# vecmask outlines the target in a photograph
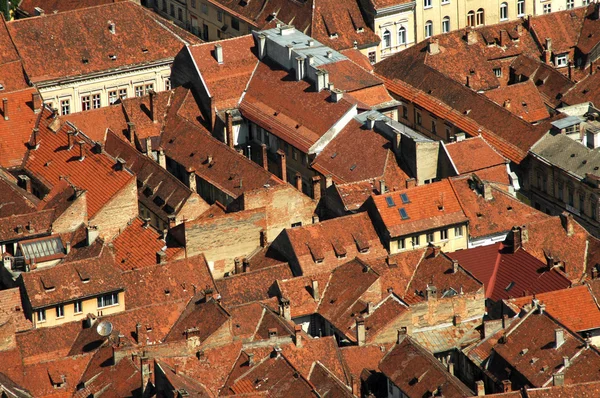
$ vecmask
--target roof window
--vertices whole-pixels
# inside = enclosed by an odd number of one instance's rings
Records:
[[[410,218],[409,217],[404,207],[399,209],[399,213],[400,215],[402,220],[406,220]]]
[[[402,193],[400,196],[403,204],[407,204],[411,202],[410,201],[407,194],[406,193]]]
[[[390,196],[389,196],[385,198],[386,200],[386,204],[387,202],[388,207],[394,207],[395,205],[395,203],[392,197]]]

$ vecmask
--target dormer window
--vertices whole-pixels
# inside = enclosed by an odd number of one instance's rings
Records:
[[[555,56],[555,66],[558,67],[564,67],[568,65],[568,53],[562,53],[564,54],[559,54]]]

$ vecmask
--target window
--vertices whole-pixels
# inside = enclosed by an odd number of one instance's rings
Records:
[[[442,33],[446,33],[450,32],[451,27],[450,26],[450,18],[447,16],[446,15],[443,19],[442,24]]]
[[[61,109],[61,115],[68,115],[70,112],[70,101],[69,99],[65,99],[60,101]]]
[[[451,127],[449,126],[445,126],[446,135],[446,139],[449,140],[450,140],[451,135],[452,135],[451,131]]]
[[[417,125],[421,126],[422,124],[422,117],[420,112],[416,112],[416,121]]]
[[[369,62],[372,64],[375,64],[376,62],[376,52],[373,51],[368,53]]]
[[[424,8],[431,8],[432,6],[432,0],[424,0]]]
[[[178,18],[182,23],[183,21],[183,10],[180,8],[178,8]]]
[[[434,233],[432,232],[426,234],[427,243],[430,244],[428,243],[433,243],[434,241]]]
[[[521,17],[525,15],[525,0],[518,0],[517,3],[517,16],[520,17]]]
[[[406,30],[403,26],[399,28],[398,35],[398,44],[401,45],[406,44]]]
[[[98,308],[102,308],[120,304],[119,303],[118,300],[118,294],[116,293],[112,293],[97,298],[97,304]]]
[[[574,0],[566,0],[566,7],[567,9],[571,9],[574,8]]]
[[[479,26],[484,25],[485,21],[485,19],[484,10],[481,8],[477,10],[476,18],[477,16],[477,26]]]
[[[135,95],[136,97],[140,97],[144,95],[144,86],[139,85],[141,86],[135,86]]]
[[[551,3],[548,3],[543,5],[543,14],[551,13],[552,9],[551,11]]]
[[[391,196],[387,196],[385,199],[388,207],[395,207],[395,203],[392,197]]]
[[[416,247],[420,245],[420,236],[414,236],[412,237],[411,238],[411,242],[413,247]]]
[[[391,47],[391,33],[387,30],[385,30],[383,34],[383,46],[384,48],[388,48]]]
[[[402,116],[404,119],[408,119],[408,107],[405,105],[403,105],[402,108]]]
[[[170,15],[171,17],[175,17],[174,5],[172,4],[170,4]]]
[[[150,91],[154,89],[153,83],[149,83],[151,84],[146,84],[145,87],[145,94],[148,95]]]
[[[231,20],[231,27],[236,30],[239,31],[240,27],[239,26],[239,20],[235,18],[232,17]]]
[[[448,229],[442,229],[440,232],[440,239],[443,240],[447,240],[448,238]]]
[[[433,134],[437,134],[437,127],[436,122],[437,121],[433,120],[431,122],[431,131]]]
[[[165,90],[171,90],[171,83],[170,78],[165,78],[164,82]]]
[[[39,322],[45,322],[46,320],[46,313],[45,309],[40,309],[42,310],[37,310],[36,314],[38,323]]]
[[[563,198],[563,186],[561,182],[558,182],[558,197],[562,202]]]
[[[560,54],[555,56],[555,63],[556,67],[563,67],[567,66],[568,62],[568,54],[566,53],[562,54]]]
[[[568,203],[570,206],[574,206],[574,197],[573,188],[569,188],[571,187],[567,188],[568,194]]]
[[[425,38],[428,38],[432,36],[433,34],[433,26],[432,21],[427,21],[425,24]]]
[[[76,301],[74,304],[74,313],[77,314],[82,313],[82,301]]]
[[[101,102],[100,93],[97,93],[92,95],[92,108],[95,109],[100,108],[101,106]]]
[[[403,204],[406,204],[411,203],[410,199],[409,199],[407,194],[406,193],[402,193],[400,196]]]
[[[407,213],[405,208],[401,208],[398,210],[402,220],[406,220],[410,218]]]
[[[81,107],[82,111],[90,110],[91,106],[90,96],[88,95],[81,97]]]
[[[119,97],[121,100],[127,98],[127,89],[125,88],[121,88],[123,89],[119,89]]]
[[[590,4],[590,0],[583,0],[582,2],[583,6],[586,6]]]
[[[201,9],[202,13],[207,14],[208,14],[208,7],[206,3],[201,3]]]
[[[196,0],[191,0],[191,7],[195,9],[197,5],[196,2]]]
[[[113,104],[117,101],[118,97],[117,91],[115,90],[108,92],[108,96],[109,104]]]
[[[450,0],[442,0],[441,3],[443,5],[450,4]]]
[[[302,226],[302,222],[295,222],[297,223],[293,223],[292,222],[291,227],[294,228]]]
[[[162,3],[162,11],[166,13],[167,11],[167,5],[166,0],[163,0]]]
[[[508,19],[508,4],[504,2],[504,3],[501,4],[500,9],[500,20],[503,21]]]
[[[455,237],[462,237],[463,235],[463,230],[462,226],[459,226],[454,228],[454,233]]]
[[[56,318],[60,318],[64,317],[64,305],[61,304],[56,306]]]
[[[584,215],[585,213],[585,201],[584,203],[585,198],[584,194],[579,194],[579,209],[581,214]]]
[[[219,22],[223,22],[223,11],[221,10],[217,10],[217,18]]]
[[[499,78],[502,77],[502,69],[500,68],[494,68],[493,70],[495,77]]]
[[[467,17],[467,26],[474,27],[475,25],[475,14],[472,10],[468,12]]]
[[[405,247],[406,243],[404,238],[400,238],[398,241],[398,249],[400,249],[401,250],[407,248]]]

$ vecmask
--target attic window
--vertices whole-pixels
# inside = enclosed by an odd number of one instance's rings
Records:
[[[403,204],[407,204],[411,202],[410,201],[407,194],[406,193],[402,193],[400,196]]]
[[[66,376],[58,371],[56,370],[48,370],[48,374],[50,378],[50,380],[54,388],[62,388],[64,385],[66,380]]]
[[[84,64],[88,64],[89,62],[89,60],[87,58],[83,57],[82,59],[82,63]]]
[[[4,85],[0,83],[0,91],[4,90]]]
[[[117,59],[117,56],[113,54],[111,54],[110,53],[109,58],[114,61]]]
[[[350,167],[350,171],[352,171],[356,169],[357,165],[355,164],[354,164]]]
[[[90,279],[90,277],[89,273],[84,270],[80,269],[78,269],[76,270],[82,283],[89,283]]]
[[[369,250],[369,245],[368,241],[365,240],[363,236],[359,235],[353,235],[355,242],[360,253],[367,253]]]
[[[345,258],[347,254],[347,252],[345,248],[342,244],[338,239],[335,239],[332,243],[333,248],[337,258],[340,259]]]
[[[406,220],[410,218],[409,217],[404,207],[399,209],[399,213],[400,215],[402,220]]]
[[[331,159],[333,159],[337,156],[337,152],[335,152],[331,155]]]
[[[40,280],[45,291],[49,292],[55,290],[55,285],[53,281],[50,278],[46,277],[44,278],[40,278]]]
[[[144,53],[148,53],[148,49],[144,47],[143,49],[142,47],[142,52]]]
[[[310,243],[307,244],[307,245],[315,263],[318,264],[322,263],[324,259],[324,255],[320,247]]]
[[[157,206],[162,206],[165,202],[160,196],[156,196],[153,201]]]
[[[395,205],[395,203],[392,197],[390,196],[389,196],[385,198],[386,200],[386,204],[387,202],[388,207],[394,207]]]
[[[152,190],[150,187],[146,187],[143,192],[143,194],[147,197],[149,197],[153,195],[153,191]]]

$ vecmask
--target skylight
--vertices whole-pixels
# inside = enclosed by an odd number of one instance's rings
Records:
[[[403,221],[404,220],[409,219],[409,217],[405,209],[406,208],[400,208],[399,211],[400,215]]]
[[[406,193],[403,193],[399,196],[401,196],[402,203],[405,204],[410,203],[410,201]]]
[[[394,207],[395,205],[395,203],[392,197],[389,196],[385,198],[387,203],[388,207]]]

